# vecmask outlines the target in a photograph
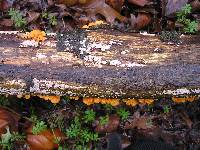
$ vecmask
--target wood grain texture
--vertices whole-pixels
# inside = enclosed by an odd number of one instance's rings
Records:
[[[90,54],[82,59],[70,52],[65,52],[57,50],[55,46],[49,47],[48,44],[56,42],[54,38],[49,38],[38,48],[18,48],[22,40],[14,36],[8,35],[0,35],[0,94],[26,94],[28,93],[39,94],[66,95],[77,96],[106,97],[121,98],[144,97],[154,97],[164,95],[200,94],[200,35],[186,36],[182,37],[182,43],[178,45],[165,43],[161,42],[157,36],[153,36],[130,33],[124,33],[112,30],[99,30],[95,31],[88,31],[87,37],[90,41],[94,45]],[[97,47],[101,44],[101,48]]]

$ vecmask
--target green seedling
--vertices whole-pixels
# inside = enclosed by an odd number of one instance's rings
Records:
[[[70,138],[74,138],[78,136],[81,130],[81,125],[80,121],[78,117],[75,117],[74,121],[73,122],[70,126],[66,131],[66,135]]]
[[[84,114],[83,118],[85,123],[92,122],[95,120],[96,113],[91,109],[90,111],[89,109],[85,111]]]
[[[50,22],[52,26],[56,26],[57,24],[57,20],[55,16],[50,16]]]
[[[42,12],[42,18],[48,19],[48,13],[46,12]]]
[[[81,140],[79,141],[83,144],[88,143],[90,141],[97,141],[98,139],[98,135],[99,134],[88,131],[88,129],[85,129],[81,131],[80,138]]]
[[[99,124],[103,126],[104,125],[106,125],[109,121],[109,116],[107,115],[105,116],[101,116],[99,119]]]
[[[177,12],[176,16],[177,14],[177,21],[182,24],[184,25],[184,31],[187,33],[194,33],[198,31],[198,22],[196,21],[192,21],[186,17],[192,12],[192,6],[189,4],[187,4],[183,7],[182,8],[179,12]]]
[[[35,135],[36,135],[47,129],[47,126],[44,121],[37,121],[33,127],[32,129],[32,133]]]
[[[52,26],[56,26],[57,24],[57,20],[56,16],[52,15],[45,11],[46,12],[42,12],[41,16],[43,17],[41,18],[48,19],[50,23]]]
[[[163,108],[163,112],[166,114],[170,112],[170,107],[167,105],[166,104]]]
[[[117,109],[117,113],[123,121],[127,119],[129,117],[130,113],[130,112],[123,108],[119,108],[121,109]]]
[[[10,103],[8,99],[4,96],[1,96],[0,94],[0,106],[6,106],[10,105]]]
[[[70,127],[66,130],[65,134],[66,132],[67,137],[75,139],[76,141],[75,149],[77,150],[79,149],[84,150],[82,149],[87,149],[87,144],[90,142],[94,141],[94,142],[98,141],[98,134],[90,131],[88,130],[90,129],[82,127],[82,125],[80,119],[77,117],[75,117],[75,118],[70,125]]]
[[[148,126],[152,126],[153,124],[153,123],[152,119],[147,119],[146,124]]]
[[[6,126],[6,133],[1,135],[0,145],[2,146],[3,150],[11,150],[13,147],[14,142],[17,141],[23,141],[25,140],[25,136],[21,135],[17,132],[15,132],[11,133],[8,126],[7,128]]]
[[[16,27],[21,28],[25,26],[26,24],[27,23],[25,18],[23,18],[23,17],[19,10],[15,10],[14,8],[10,8],[10,10],[8,12],[9,16],[10,16],[12,21],[14,22],[15,26]]]

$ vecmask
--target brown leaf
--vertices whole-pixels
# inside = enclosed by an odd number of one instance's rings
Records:
[[[48,6],[53,6],[54,5],[54,1],[52,0],[47,0]]]
[[[90,2],[85,4],[82,8],[87,12],[88,16],[93,17],[94,19],[95,15],[100,14],[104,16],[107,22],[112,23],[110,24],[114,23],[115,19],[117,19],[122,22],[125,21],[126,21],[126,17],[120,15],[117,11],[112,8],[107,4],[106,5],[105,0],[93,0]]]
[[[105,132],[112,132],[116,130],[117,130],[118,127],[120,122],[120,118],[116,115],[111,115],[110,114],[108,123],[104,125],[100,125],[99,120],[95,129],[95,131],[100,133]]]
[[[169,16],[175,13],[180,10],[181,10],[181,8],[187,4],[188,0],[168,0],[168,2],[166,6],[165,13],[166,16]]]
[[[135,15],[131,14],[131,26],[135,29],[141,29],[146,26],[151,22],[151,16],[149,14],[145,13],[139,13],[137,17]]]
[[[189,128],[192,128],[193,123],[186,112],[184,111],[182,111],[179,113],[181,117],[186,123]]]
[[[2,11],[6,11],[10,8],[11,8],[14,1],[6,0],[1,0],[0,3],[0,10]]]
[[[195,11],[200,10],[200,1],[199,0],[195,0],[190,3],[192,7],[192,10]]]
[[[10,19],[3,19],[0,21],[0,25],[10,27],[13,25],[13,21]]]
[[[135,128],[140,129],[146,129],[154,127],[150,122],[149,124],[149,122],[151,118],[149,116],[145,116],[144,114],[144,116],[140,116],[139,112],[135,112],[131,120],[130,118],[125,124],[124,129],[131,129]]]
[[[78,4],[79,1],[77,0],[56,0],[56,3],[68,5],[66,6],[72,6]]]
[[[0,134],[1,134],[5,133],[6,129],[6,126],[9,126],[9,129],[11,129],[11,131],[17,131],[18,129],[18,122],[20,118],[19,115],[16,114],[7,110],[7,109],[0,107]]]
[[[149,0],[128,0],[129,3],[143,7],[144,6],[148,4],[149,2]]]
[[[30,12],[29,10],[28,15],[28,19],[27,17],[28,24],[30,22],[34,22],[35,21],[39,18],[40,14],[40,13],[32,11]]]
[[[52,131],[48,130],[43,131],[40,133],[36,135],[33,135],[32,132],[32,127],[30,127],[27,131],[28,134],[26,139],[28,144],[29,144],[30,149],[33,150],[50,150],[58,148],[58,146],[59,145],[55,144],[56,137],[61,139],[65,136],[64,135],[59,129],[55,129],[54,132],[54,134]]]
[[[113,8],[119,12],[120,12],[124,3],[124,0],[106,0],[107,5],[108,4]]]
[[[56,3],[63,4],[68,5],[66,6],[71,6],[81,4],[85,4],[91,1],[92,0],[56,0]]]

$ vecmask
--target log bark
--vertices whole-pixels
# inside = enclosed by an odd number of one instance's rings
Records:
[[[200,43],[199,41],[200,35],[188,35],[181,38],[182,43],[178,45],[161,42],[157,36],[136,34],[137,33],[125,33],[113,30],[99,30],[87,31],[87,37],[90,47],[90,54],[81,58],[76,55],[73,50],[62,51],[57,49],[52,43],[55,43],[55,37],[47,37],[47,40],[37,48],[30,47],[26,48],[18,47],[23,40],[13,35],[4,35],[0,34],[0,94],[9,94],[13,95],[22,94],[37,94],[60,95],[91,97],[133,98],[134,97],[156,97],[162,95],[200,94]],[[77,43],[74,43],[75,48]]]

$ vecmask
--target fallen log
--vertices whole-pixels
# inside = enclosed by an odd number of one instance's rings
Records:
[[[47,37],[47,40],[38,47],[19,47],[23,40],[14,35],[8,35],[0,34],[0,94],[22,95],[27,94],[32,94],[81,96],[86,97],[103,97],[122,98],[145,97],[156,97],[162,95],[169,95],[200,94],[200,43],[199,41],[200,35],[189,35],[181,37],[182,43],[176,44],[161,42],[157,36],[136,34],[137,33],[125,33],[113,30],[100,29],[88,31],[82,40],[80,39],[75,39],[76,43],[66,38],[64,49],[61,42],[61,49],[55,46],[56,41],[55,37]],[[80,51],[89,49],[89,53],[83,56],[77,55],[77,49]],[[83,42],[87,41],[87,45]],[[81,35],[76,35],[79,38]],[[78,48],[77,41],[79,42]]]

